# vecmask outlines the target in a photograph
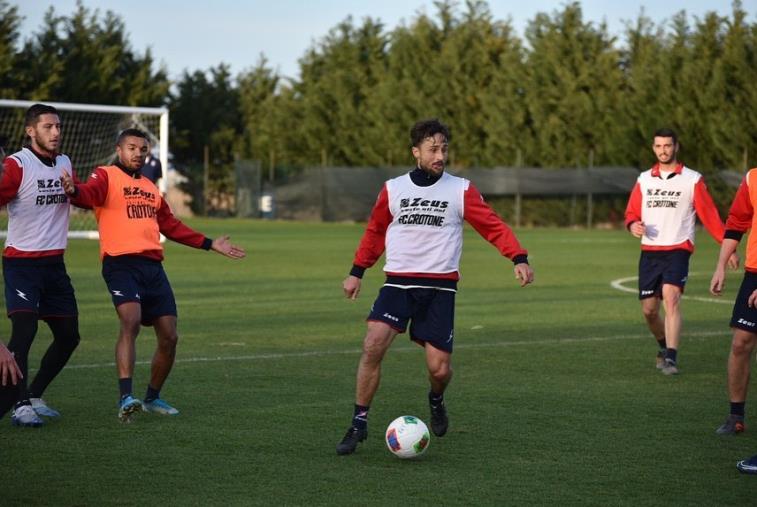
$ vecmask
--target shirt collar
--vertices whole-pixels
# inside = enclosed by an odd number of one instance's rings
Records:
[[[45,165],[49,167],[54,167],[56,162],[57,154],[52,157],[45,156],[33,149],[31,145],[24,146],[29,150]]]
[[[120,160],[116,160],[115,165],[124,172],[131,177],[136,179],[141,178],[141,169],[133,170],[131,170],[127,168],[122,164],[121,164]]]
[[[661,173],[659,165],[661,164],[657,163],[651,168],[651,175],[654,177],[661,177]],[[682,163],[678,163],[674,170],[674,174],[678,175],[682,173],[684,166]]]

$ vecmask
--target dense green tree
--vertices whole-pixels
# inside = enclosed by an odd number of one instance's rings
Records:
[[[621,57],[604,23],[597,27],[583,21],[580,5],[572,2],[553,15],[539,14],[530,22],[526,32],[526,37],[531,47],[527,60],[527,78],[525,90],[532,135],[526,155],[527,164],[549,167],[586,166],[593,152],[594,164],[608,164],[621,163],[612,145],[612,140],[617,138],[619,109],[623,80],[620,63]]]
[[[19,28],[21,21],[17,6],[12,6],[5,1],[0,1],[0,97],[9,98],[17,98],[18,82],[18,77],[14,70],[18,65],[18,53],[16,48],[19,37]]]
[[[18,74],[22,77],[18,95],[27,99],[142,106],[156,106],[164,104],[168,91],[169,83],[165,69],[153,70],[154,62],[149,48],[141,55],[131,48],[122,19],[112,11],[107,11],[101,18],[99,10],[92,11],[79,2],[70,17],[56,15],[52,7],[47,11],[40,33],[34,34],[26,40],[20,53]]]
[[[233,179],[233,164],[235,153],[239,153],[244,143],[241,135],[243,122],[240,112],[239,92],[233,81],[228,65],[221,64],[206,71],[184,72],[181,79],[176,85],[176,93],[171,96],[169,103],[171,119],[171,147],[177,168],[189,179],[184,188],[193,196],[192,208],[196,211],[203,211],[205,198],[209,203],[220,194],[230,192]],[[207,152],[210,188],[204,188],[204,173]]]

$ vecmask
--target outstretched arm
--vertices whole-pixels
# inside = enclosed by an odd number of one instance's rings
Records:
[[[245,257],[246,253],[244,249],[231,243],[228,234],[217,238],[212,241],[211,249],[220,254],[233,259],[240,259]]]
[[[521,287],[526,286],[534,281],[534,273],[527,259],[527,251],[522,248],[511,228],[506,224],[502,220],[485,201],[474,185],[470,183],[464,195],[464,216],[466,220],[480,235],[494,246],[500,253],[513,261],[515,277],[519,280]]]

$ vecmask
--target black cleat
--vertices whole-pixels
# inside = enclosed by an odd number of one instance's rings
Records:
[[[431,428],[434,435],[438,437],[441,437],[445,435],[448,429],[449,421],[444,403],[443,402],[435,406],[430,404],[431,414]]]
[[[361,429],[354,427],[350,427],[341,442],[337,445],[336,449],[337,455],[346,455],[354,453],[358,444],[367,439],[367,428]]]

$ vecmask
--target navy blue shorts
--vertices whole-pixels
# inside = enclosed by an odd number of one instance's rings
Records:
[[[5,299],[8,316],[16,312],[29,312],[37,314],[40,319],[75,316],[79,315],[73,287],[66,270],[62,254],[48,257],[36,258],[17,258],[3,257],[3,272],[5,288]]]
[[[401,333],[405,332],[410,321],[410,339],[423,344],[428,343],[440,350],[451,353],[453,348],[454,324],[455,292],[446,290],[419,288],[405,289],[389,286],[383,286],[379,292],[367,320],[384,322],[397,331]]]
[[[736,299],[731,317],[730,326],[754,333],[757,333],[757,309],[748,306],[748,301],[749,297],[757,288],[757,273],[753,273],[746,271]]]
[[[141,319],[143,325],[151,325],[156,318],[169,315],[177,317],[177,310],[173,292],[164,270],[161,262],[139,256],[126,255],[104,258],[102,268],[102,274],[112,298],[115,307],[128,302],[138,302],[141,306]]]
[[[676,285],[683,290],[688,277],[689,260],[691,253],[685,250],[674,250],[670,251],[642,251],[639,263],[639,300],[651,297],[662,297],[662,284]]]

